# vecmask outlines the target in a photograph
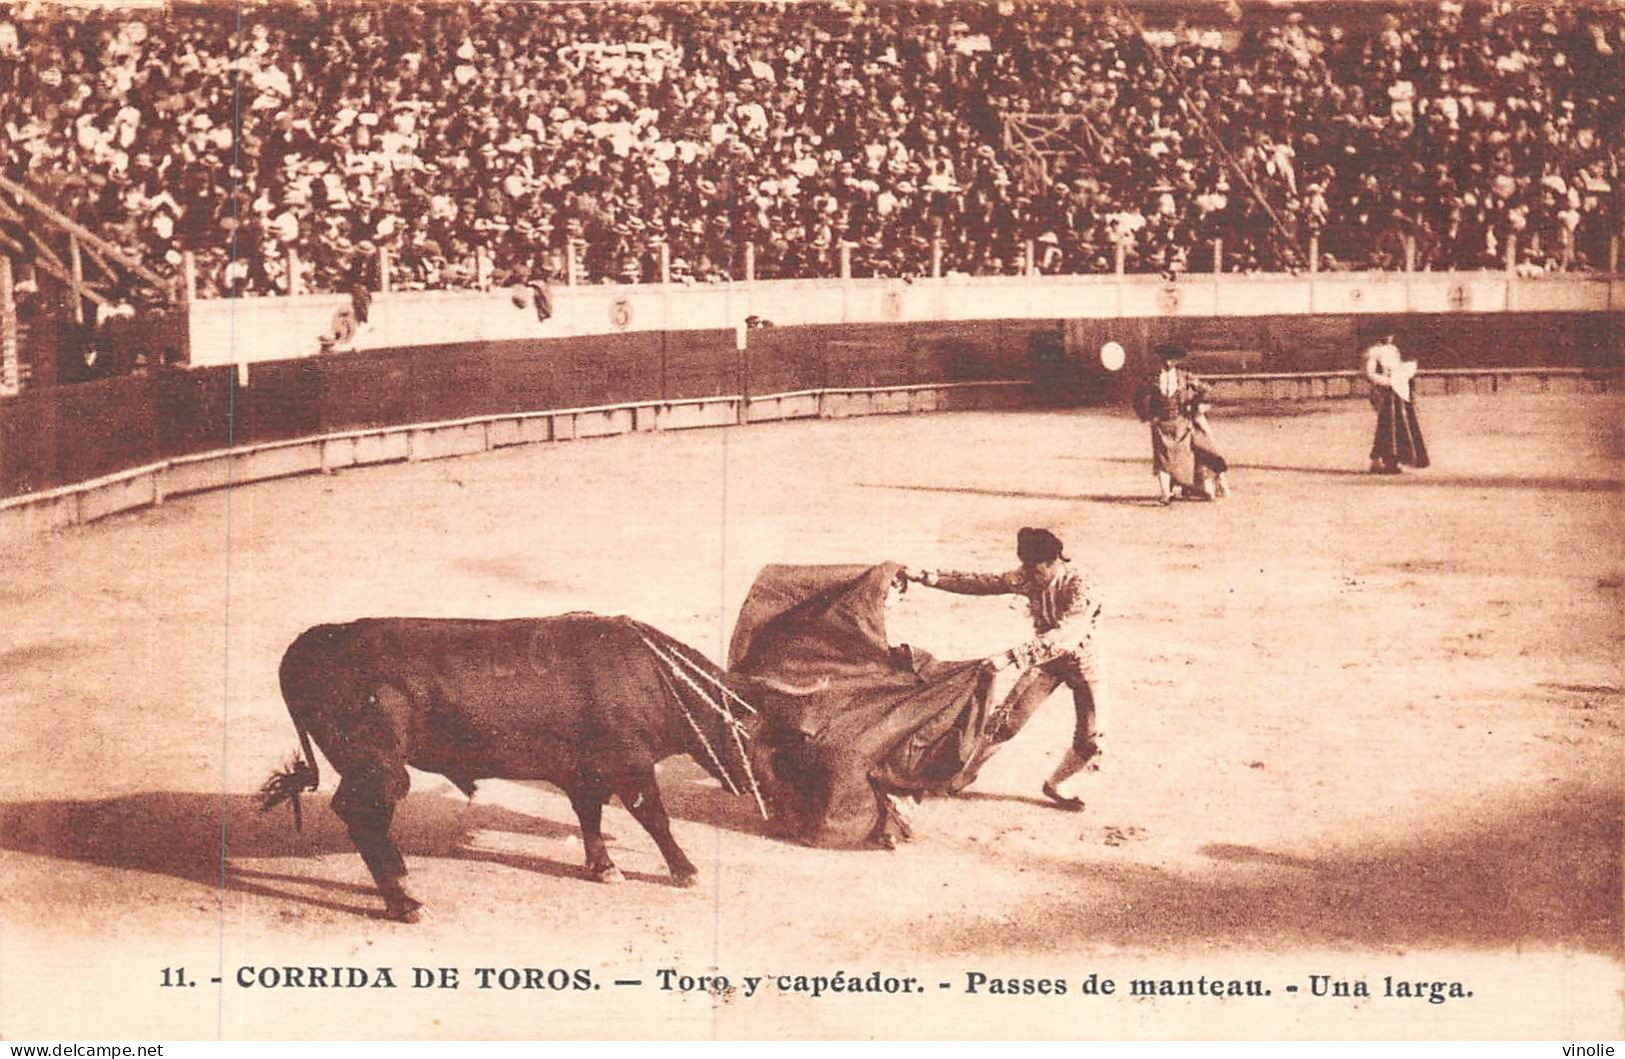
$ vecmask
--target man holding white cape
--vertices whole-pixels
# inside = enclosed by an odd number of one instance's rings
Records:
[[[1378,340],[1366,349],[1364,359],[1364,374],[1371,387],[1370,398],[1378,416],[1375,434],[1370,454],[1370,472],[1376,474],[1400,474],[1402,465],[1425,469],[1430,462],[1416,412],[1412,382],[1418,368],[1417,362],[1404,360],[1390,331],[1379,335]]]

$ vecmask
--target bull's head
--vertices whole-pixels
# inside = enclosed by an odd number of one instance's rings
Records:
[[[640,626],[640,638],[663,667],[668,685],[688,730],[691,756],[733,793],[752,795],[764,820],[769,814],[757,773],[759,757],[753,744],[762,720],[754,701],[762,690],[727,674],[707,659],[650,626]]]

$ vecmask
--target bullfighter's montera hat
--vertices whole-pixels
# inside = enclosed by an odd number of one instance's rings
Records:
[[[1056,560],[1069,561],[1064,554],[1064,543],[1048,529],[1025,527],[1018,531],[1017,548],[1018,558],[1022,563],[1034,564]]]

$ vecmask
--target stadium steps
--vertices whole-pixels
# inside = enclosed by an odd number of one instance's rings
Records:
[[[1214,320],[1192,320],[1184,334],[1184,343],[1189,357],[1188,364],[1193,371],[1214,373],[1253,372],[1262,370],[1267,358],[1263,347],[1248,340],[1250,336],[1239,333],[1234,321]]]

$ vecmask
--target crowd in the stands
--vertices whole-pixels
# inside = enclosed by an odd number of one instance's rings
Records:
[[[757,279],[837,275],[844,256],[854,276],[1107,272],[1211,271],[1218,245],[1225,270],[1271,271],[1319,269],[1604,269],[1622,221],[1619,168],[1625,131],[1625,5],[1527,2],[1358,5],[1192,4],[1176,23],[1169,8],[1025,1],[809,3],[270,3],[144,8],[0,3],[0,173],[167,275],[193,254],[200,295],[376,288],[385,266],[395,289],[465,287],[538,281],[639,282],[658,279],[663,258],[676,282],[743,278],[748,244]]]

